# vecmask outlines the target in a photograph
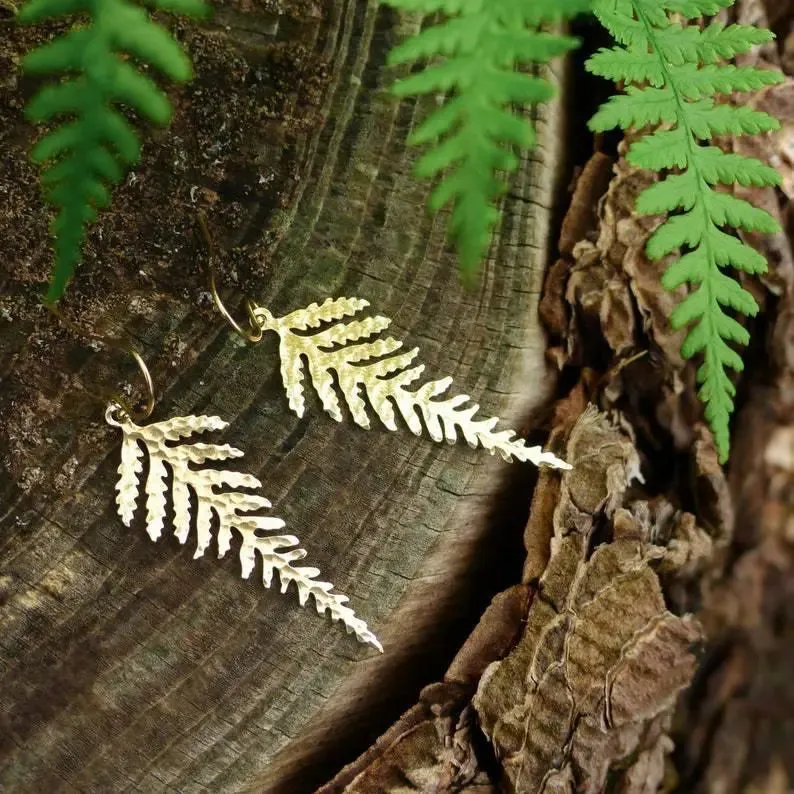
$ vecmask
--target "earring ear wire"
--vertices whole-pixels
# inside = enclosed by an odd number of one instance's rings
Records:
[[[152,376],[144,360],[135,348],[118,339],[108,338],[80,328],[67,318],[56,305],[47,305],[48,310],[54,314],[62,324],[75,334],[100,342],[111,348],[122,351],[128,354],[135,360],[147,389],[146,400],[142,408],[136,407],[140,402],[134,404],[121,394],[116,393],[109,397],[95,396],[103,402],[111,402],[124,414],[132,420],[138,422],[148,419],[152,414],[156,404],[156,400]]]
[[[134,359],[138,365],[140,371],[147,387],[147,398],[143,409],[136,410],[132,405],[119,403],[120,408],[128,414],[133,421],[139,422],[148,419],[153,413],[156,403],[155,394],[151,374],[146,364],[140,354],[134,348],[128,347],[127,351]]]
[[[249,343],[253,344],[259,342],[263,335],[263,330],[257,321],[255,312],[260,308],[252,299],[246,298],[245,305],[248,316],[248,329],[241,327],[226,308],[218,292],[216,282],[214,262],[215,258],[215,250],[209,232],[204,213],[199,211],[198,216],[199,223],[208,251],[208,267],[209,289],[215,306],[233,330],[242,338]]]

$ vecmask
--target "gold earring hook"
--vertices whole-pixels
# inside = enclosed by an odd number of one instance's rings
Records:
[[[112,348],[128,353],[136,362],[147,388],[147,396],[143,408],[137,408],[121,394],[114,394],[109,399],[112,403],[116,404],[121,411],[132,420],[136,422],[144,421],[150,417],[154,410],[156,403],[155,393],[151,374],[141,355],[132,346],[124,344],[121,340],[103,337],[90,331],[79,328],[70,320],[64,316],[59,308],[54,305],[46,306],[58,319],[65,326],[78,336],[83,336],[100,342]]]
[[[242,328],[228,311],[223,303],[217,290],[215,275],[214,261],[215,253],[214,248],[203,212],[199,211],[198,218],[209,254],[208,259],[209,285],[211,295],[215,306],[231,327],[240,337],[250,343],[255,343],[261,341],[264,331],[257,321],[255,311],[259,308],[255,302],[246,297],[245,305],[248,316],[249,329]]]
[[[133,348],[128,348],[127,351],[135,360],[139,368],[147,387],[148,393],[147,400],[143,409],[136,411],[133,406],[120,404],[120,407],[135,421],[142,421],[148,419],[154,411],[156,400],[152,378],[148,368],[140,354]]]

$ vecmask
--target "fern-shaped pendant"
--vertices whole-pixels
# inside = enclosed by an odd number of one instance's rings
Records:
[[[197,434],[224,429],[228,424],[216,416],[185,416],[143,426],[137,425],[114,403],[106,410],[106,421],[123,432],[116,501],[122,522],[128,527],[134,518],[140,487],[139,478],[143,471],[143,447],[148,455],[149,469],[144,488],[146,495],[146,530],[153,541],[158,540],[165,525],[167,500],[166,474],[170,471],[172,482],[171,494],[174,518],[174,534],[183,545],[191,529],[190,493],[194,495],[198,507],[195,520],[197,543],[194,559],[201,556],[211,543],[213,517],[217,522],[218,558],[223,557],[230,550],[233,528],[242,538],[239,554],[243,578],[248,578],[255,566],[256,554],[261,558],[264,586],[270,588],[274,573],[280,578],[282,594],[294,581],[301,607],[313,596],[319,615],[328,612],[334,621],[340,621],[361,641],[383,650],[377,638],[347,605],[347,596],[331,592],[332,584],[317,580],[318,568],[293,565],[306,556],[306,551],[296,547],[299,541],[294,535],[264,533],[281,531],[285,523],[279,518],[261,515],[261,511],[272,506],[266,498],[239,489],[261,489],[261,482],[254,476],[236,471],[200,468],[203,463],[243,457],[242,451],[230,446],[183,441]]]
[[[458,395],[441,400],[437,399],[448,390],[452,383],[451,377],[429,382],[415,390],[406,388],[420,378],[425,368],[422,364],[413,366],[419,348],[401,352],[403,343],[391,337],[367,341],[387,328],[392,321],[380,315],[342,324],[336,321],[356,314],[370,304],[359,298],[329,298],[321,306],[316,303],[279,318],[263,307],[253,307],[253,314],[263,331],[275,331],[280,337],[281,373],[290,408],[300,417],[305,409],[303,356],[308,362],[309,375],[325,410],[337,421],[342,421],[341,406],[335,389],[332,371],[336,373],[340,390],[356,424],[366,429],[371,428],[367,408],[361,393],[362,387],[379,420],[390,430],[397,431],[395,405],[409,428],[418,437],[423,430],[417,411],[421,414],[431,438],[437,442],[456,443],[458,427],[469,446],[486,448],[491,454],[498,453],[508,462],[514,459],[570,470],[570,465],[537,446],[529,447],[511,430],[495,431],[499,418],[474,419],[480,407],[476,404],[464,407],[470,400],[469,395]],[[335,323],[313,335],[295,333],[318,327],[323,323]]]
[[[691,326],[681,352],[686,359],[702,352],[703,362],[698,370],[699,394],[722,462],[729,453],[729,420],[736,391],[727,370],[743,370],[743,362],[729,343],[747,344],[750,334],[725,309],[753,316],[759,309],[752,295],[722,269],[729,266],[751,274],[766,272],[765,257],[730,233],[731,228],[772,233],[780,230],[775,218],[744,200],[715,187],[720,185],[769,186],[780,184],[780,174],[759,161],[703,143],[717,136],[765,133],[780,127],[776,119],[746,105],[717,104],[713,97],[758,89],[784,80],[780,72],[719,63],[773,38],[772,32],[745,25],[683,25],[672,18],[694,19],[733,5],[734,0],[594,0],[594,12],[620,45],[601,50],[588,60],[587,68],[595,74],[629,84],[625,93],[608,100],[591,120],[592,130],[658,128],[634,140],[626,158],[635,167],[666,173],[663,179],[643,192],[636,203],[639,214],[670,214],[649,240],[646,253],[653,262],[679,252],[683,254],[668,266],[661,283],[670,291],[688,283],[695,288],[672,313],[673,328]]]

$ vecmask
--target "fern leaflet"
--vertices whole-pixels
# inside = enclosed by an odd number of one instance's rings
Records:
[[[620,44],[591,56],[586,67],[595,74],[628,84],[625,93],[608,99],[589,123],[593,130],[659,127],[636,139],[627,153],[628,162],[640,168],[669,173],[638,196],[637,211],[642,214],[669,214],[650,238],[646,250],[654,262],[676,252],[682,253],[664,272],[662,285],[671,291],[687,283],[695,287],[674,311],[671,320],[674,328],[690,327],[681,352],[687,359],[702,352],[703,361],[698,370],[699,393],[722,463],[729,454],[729,418],[733,410],[735,390],[727,369],[743,370],[742,360],[729,343],[747,344],[750,334],[726,309],[749,315],[757,314],[758,306],[751,294],[721,269],[729,266],[748,273],[765,273],[767,266],[764,257],[730,233],[730,229],[776,233],[780,227],[773,217],[744,200],[717,189],[718,185],[772,186],[780,183],[779,173],[756,159],[724,151],[708,143],[714,136],[764,133],[779,128],[776,118],[746,106],[716,103],[715,96],[753,90],[783,81],[780,72],[728,65],[722,62],[773,38],[772,32],[745,25],[723,26],[714,21],[702,28],[671,21],[668,12],[689,19],[714,14],[735,0],[594,0],[594,13]]]
[[[75,25],[69,33],[26,55],[21,66],[29,73],[76,72],[73,78],[42,88],[25,109],[30,120],[45,122],[64,113],[75,118],[49,133],[31,150],[31,159],[37,163],[52,162],[44,167],[41,179],[44,197],[60,210],[51,225],[55,251],[55,262],[46,299],[50,304],[59,301],[79,262],[87,225],[97,219],[96,210],[108,205],[110,197],[106,183],[116,184],[124,178],[126,168],[139,161],[140,143],[134,130],[112,103],[124,103],[155,123],[165,125],[170,120],[172,109],[166,96],[151,79],[143,75],[116,53],[129,53],[179,82],[191,79],[190,61],[165,29],[152,22],[148,14],[128,0],[29,0],[18,13],[19,23],[34,23],[46,18],[76,14],[87,15],[89,24]],[[156,9],[198,17],[210,12],[204,0],[147,0]]]
[[[453,205],[448,229],[457,246],[461,271],[465,278],[472,278],[489,247],[492,228],[501,217],[495,201],[507,187],[495,172],[514,172],[520,163],[512,148],[530,149],[535,139],[531,123],[511,111],[510,104],[535,104],[549,99],[553,92],[550,83],[541,77],[516,71],[516,66],[547,63],[578,45],[577,39],[538,30],[543,25],[557,23],[589,9],[590,0],[535,0],[521,3],[510,0],[382,0],[397,9],[427,13],[444,12],[448,18],[424,30],[392,49],[388,60],[392,65],[439,58],[443,60],[395,83],[392,91],[399,97],[452,93],[453,97],[431,114],[409,137],[409,144],[430,144],[430,148],[418,162],[415,171],[418,177],[431,178],[451,168],[431,194],[429,206],[435,213],[451,201]]]

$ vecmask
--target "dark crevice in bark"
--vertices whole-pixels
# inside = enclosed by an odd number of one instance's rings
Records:
[[[586,60],[599,49],[614,44],[608,33],[590,14],[575,18],[571,25],[571,35],[578,37],[581,41],[581,46],[572,53],[572,84],[565,97],[568,115],[571,120],[567,142],[567,149],[573,162],[582,166],[593,152],[594,136],[587,124],[603,102],[614,94],[614,84],[604,78],[591,74],[585,67]],[[623,135],[620,130],[597,135],[598,148],[608,154],[615,155]],[[563,214],[566,208],[562,206]]]

